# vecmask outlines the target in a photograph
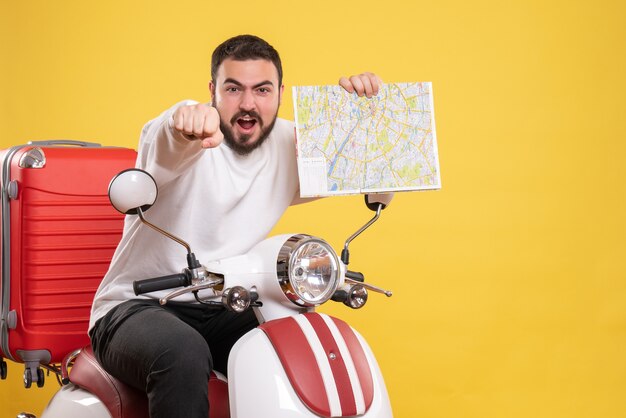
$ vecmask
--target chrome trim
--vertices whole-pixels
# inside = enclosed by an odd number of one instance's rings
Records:
[[[251,302],[251,298],[250,294],[247,289],[241,286],[234,286],[234,287],[226,289],[224,291],[221,298],[222,304],[228,309],[233,312],[240,313],[244,311],[249,308]]]
[[[69,372],[70,365],[74,363],[75,360],[81,352],[82,348],[73,351],[66,355],[61,365],[61,381],[64,386],[70,383]]]
[[[375,214],[373,218],[371,219],[364,225],[347,239],[344,244],[344,251],[348,251],[349,244],[357,237],[379,219],[381,212],[384,207],[383,203],[379,203]],[[345,260],[343,261],[348,264]]]
[[[22,155],[19,161],[18,166],[22,168],[27,168],[40,169],[44,167],[46,163],[46,157],[44,152],[42,148],[38,147],[33,147],[22,154]]]
[[[142,208],[136,208],[136,213],[139,217],[142,223],[150,227],[154,230],[171,239],[183,246],[186,250],[188,254],[191,254],[191,250],[189,244],[183,240],[177,237],[158,227],[145,219]]]
[[[334,250],[325,240],[305,234],[292,235],[282,246],[277,257],[276,272],[278,281],[281,288],[286,297],[293,303],[302,307],[313,307],[318,306],[330,299],[340,284],[340,261],[338,256]],[[303,300],[296,291],[289,275],[292,263],[292,256],[295,251],[307,243],[316,243],[320,244],[327,249],[332,258],[333,267],[335,271],[330,288],[327,291],[327,296],[322,300],[315,303]]]
[[[384,294],[385,296],[390,297],[393,295],[392,291],[382,289],[382,288],[355,280],[349,278],[345,278],[345,282],[348,283],[362,286],[367,289],[375,292]]]
[[[10,200],[8,192],[8,186],[11,181],[11,162],[16,153],[25,147],[24,145],[18,145],[10,148],[5,155],[2,164],[2,194],[1,192],[2,216],[1,222],[2,226],[1,251],[2,262],[0,286],[0,349],[5,357],[12,361],[16,361],[9,348],[8,335],[8,320],[10,299],[11,249],[10,243],[11,231]]]
[[[198,291],[215,287],[215,286],[223,283],[223,278],[215,278],[216,276],[209,275],[209,278],[203,283],[198,284],[186,287],[180,288],[169,293],[163,297],[159,299],[160,305],[165,305],[170,300],[177,297],[187,293],[197,292]]]
[[[358,309],[364,306],[368,299],[368,293],[366,288],[362,284],[353,285],[349,290],[347,298],[344,302],[345,305],[353,309]]]

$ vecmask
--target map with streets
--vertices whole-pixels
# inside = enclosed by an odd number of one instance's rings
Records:
[[[339,86],[298,86],[293,88],[301,197],[324,196],[381,192],[439,189],[441,185],[435,126],[432,89],[431,82],[383,84],[378,94],[371,98],[361,97],[349,93]]]

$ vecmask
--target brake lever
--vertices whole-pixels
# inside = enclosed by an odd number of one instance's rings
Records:
[[[223,283],[224,279],[218,276],[212,275],[213,279],[208,277],[201,282],[187,287],[177,289],[169,293],[163,297],[159,299],[160,305],[165,305],[170,300],[184,294],[191,293],[210,288],[212,288]]]
[[[346,277],[344,281],[348,283],[360,285],[367,289],[375,292],[384,294],[385,296],[390,297],[393,295],[392,291],[386,290],[383,289],[363,282]]]

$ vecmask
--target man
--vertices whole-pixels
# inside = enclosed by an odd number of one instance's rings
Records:
[[[266,237],[289,205],[300,202],[295,152],[293,123],[276,117],[283,91],[281,62],[278,53],[269,44],[258,37],[243,35],[228,40],[216,48],[212,57],[211,105],[187,101],[176,105],[145,125],[140,138],[137,165],[153,175],[159,188],[159,197],[149,214],[150,221],[187,241],[201,262],[242,254]],[[158,300],[166,291],[136,298],[132,289],[132,281],[179,272],[186,253],[182,246],[142,226],[137,217],[127,217],[123,237],[115,253],[110,267],[96,294],[90,324],[90,336],[97,359],[110,374],[148,394],[150,417],[167,417],[206,418],[208,414],[208,379],[211,368],[225,373],[229,350],[239,337],[258,324],[251,310],[241,315],[197,305],[191,297],[160,306]],[[340,79],[340,83],[347,91],[369,96],[377,93],[380,81],[373,73]]]

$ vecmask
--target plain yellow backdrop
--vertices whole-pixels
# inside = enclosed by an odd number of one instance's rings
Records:
[[[337,305],[323,309],[348,321],[369,340],[384,373],[396,418],[626,417],[626,133],[624,118],[626,111],[626,8],[621,1],[467,1],[455,0],[421,1],[236,1],[181,0],[174,2],[126,1],[0,1],[0,146],[6,147],[35,139],[67,138],[134,147],[143,123],[182,98],[208,100],[209,60],[213,47],[229,36],[250,32],[266,38],[283,55],[286,89],[280,116],[292,118],[290,85],[334,84],[341,75],[373,70],[387,81],[433,81],[443,190],[398,194],[380,222],[353,243],[351,266],[365,272],[370,281],[394,291],[392,299],[372,294],[368,306],[357,312]],[[344,239],[371,216],[357,196],[328,199],[290,209],[275,231],[317,233],[340,249]],[[0,418],[8,418],[25,409],[39,414],[56,387],[51,377],[44,389],[21,387],[22,365],[10,364],[8,380],[0,382]]]

